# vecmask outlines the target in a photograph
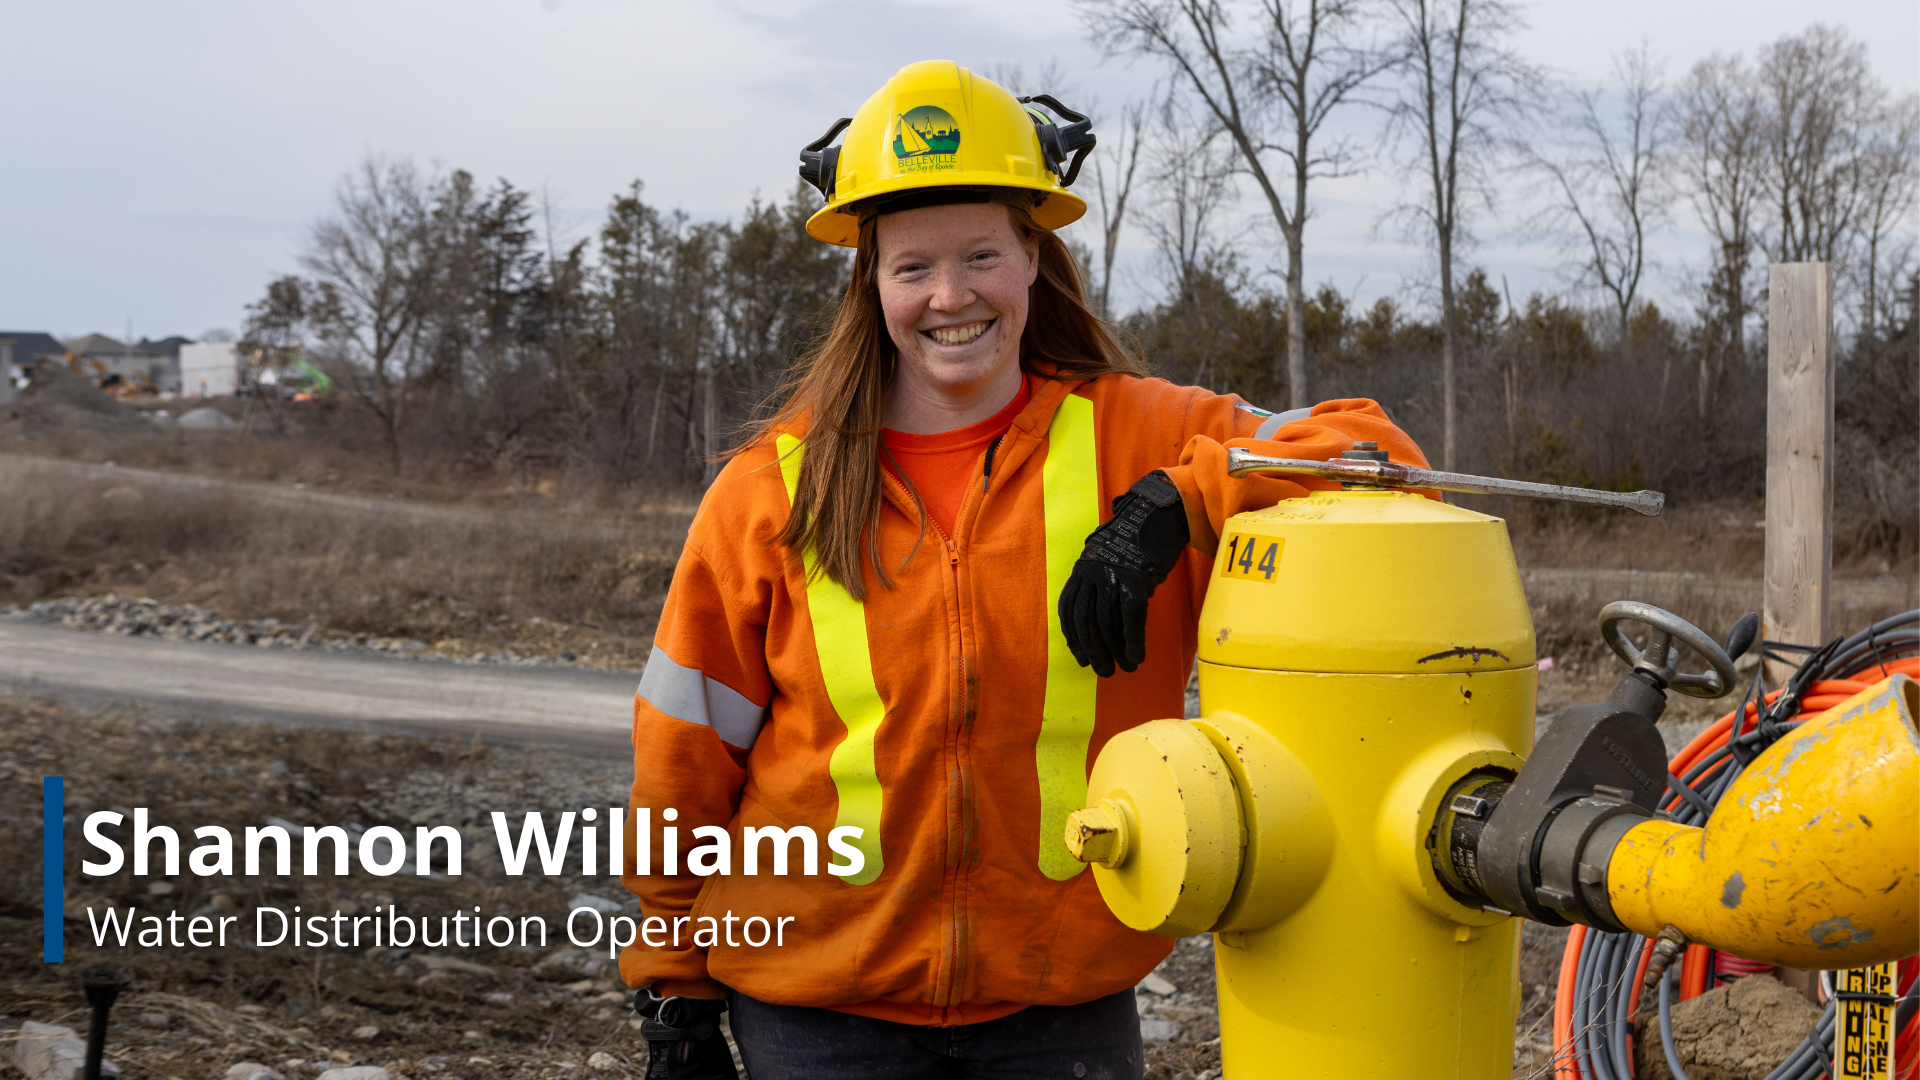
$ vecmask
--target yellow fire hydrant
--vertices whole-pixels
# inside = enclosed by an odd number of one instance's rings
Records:
[[[1069,816],[1066,840],[1123,924],[1167,936],[1214,932],[1223,1063],[1227,1079],[1445,1077],[1491,1080],[1511,1074],[1520,917],[1660,937],[1663,949],[1692,940],[1764,962],[1825,968],[1883,963],[1920,949],[1920,725],[1920,683],[1894,674],[1755,757],[1702,828],[1653,814],[1667,794],[1659,720],[1669,691],[1718,698],[1734,687],[1733,654],[1680,617],[1635,601],[1603,607],[1598,629],[1630,667],[1605,702],[1565,709],[1534,747],[1535,654],[1531,621],[1503,521],[1402,491],[1357,485],[1229,519],[1200,621],[1200,719],[1153,721],[1115,737],[1101,751],[1088,780],[1090,805]],[[1366,443],[1325,464],[1230,453],[1233,469],[1314,474],[1356,485],[1393,483],[1593,502],[1658,513],[1659,493],[1602,493],[1440,473],[1389,463]],[[1704,675],[1679,671],[1682,644],[1710,666]],[[1617,627],[1645,623],[1648,643],[1635,646]]]
[[[1342,481],[1344,488],[1229,519],[1199,625],[1200,720],[1158,720],[1116,736],[1099,753],[1088,782],[1090,805],[1069,816],[1066,846],[1093,870],[1104,901],[1126,926],[1170,936],[1214,932],[1223,1065],[1227,1079],[1445,1077],[1491,1080],[1511,1074],[1520,917],[1660,937],[1662,951],[1694,941],[1768,963],[1827,968],[1882,963],[1920,948],[1920,684],[1901,674],[1885,679],[1758,754],[1702,829],[1654,813],[1666,797],[1666,755],[1656,726],[1670,691],[1708,699],[1729,693],[1759,618],[1741,619],[1725,647],[1676,615],[1632,600],[1601,608],[1598,631],[1629,668],[1605,701],[1562,710],[1535,748],[1535,651],[1531,621],[1504,522],[1387,485],[1566,500],[1659,514],[1659,492],[1613,493],[1447,473],[1394,463],[1367,442],[1333,462],[1300,461],[1229,450],[1230,473],[1289,472]],[[1682,672],[1682,645],[1712,670]],[[1622,623],[1645,624],[1644,646],[1622,633]]]
[[[1432,846],[1442,798],[1474,774],[1511,781],[1532,744],[1537,669],[1532,624],[1503,521],[1406,492],[1375,489],[1319,493],[1229,520],[1200,621],[1200,719],[1154,721],[1116,737],[1101,751],[1089,778],[1089,804],[1068,822],[1068,846],[1092,865],[1105,902],[1125,925],[1165,935],[1215,932],[1222,1053],[1227,1077],[1497,1077],[1510,1072],[1517,999],[1519,921],[1456,900],[1436,875]]]

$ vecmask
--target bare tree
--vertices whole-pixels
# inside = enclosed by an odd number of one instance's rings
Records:
[[[1868,70],[1865,45],[1834,28],[1818,24],[1762,48],[1757,76],[1766,116],[1766,143],[1769,167],[1765,175],[1771,223],[1770,252],[1777,261],[1845,262],[1863,200],[1860,164],[1865,133],[1885,94]]]
[[[1152,137],[1150,168],[1151,200],[1142,224],[1160,252],[1171,310],[1192,303],[1198,278],[1231,254],[1232,244],[1220,236],[1220,217],[1236,195],[1233,183],[1233,152],[1218,129],[1194,125],[1170,98],[1162,103]]]
[[[1098,289],[1098,305],[1102,317],[1112,319],[1111,284],[1114,263],[1136,177],[1141,154],[1147,109],[1143,102],[1130,102],[1122,109],[1118,136],[1109,136],[1104,144],[1113,148],[1115,164],[1110,180],[1103,156],[1093,155],[1095,190],[1100,213],[1102,238],[1101,273]]]
[[[393,471],[401,471],[401,433],[411,417],[407,393],[431,356],[419,336],[426,298],[434,287],[434,254],[427,232],[432,187],[407,160],[370,155],[336,188],[335,213],[314,225],[300,260],[328,301],[309,306],[307,314],[320,331],[326,349],[321,358],[333,370],[334,384],[381,423]]]
[[[1858,228],[1863,246],[1858,263],[1861,294],[1861,332],[1868,335],[1878,334],[1883,317],[1891,324],[1896,299],[1881,294],[1889,284],[1894,292],[1904,291],[1901,280],[1914,250],[1913,233],[1900,234],[1901,225],[1910,226],[1920,174],[1920,95],[1906,94],[1879,115],[1865,147],[1861,167],[1862,195]]]
[[[576,240],[562,252],[562,230],[566,227],[555,220],[556,195],[550,187],[543,187],[540,193],[541,234],[546,247],[547,319],[550,330],[546,340],[548,363],[555,381],[564,417],[575,432],[587,425],[590,411],[583,389],[582,371],[583,343],[589,336],[591,324],[586,295],[587,270],[585,262],[588,240]]]
[[[1754,252],[1759,221],[1765,160],[1762,108],[1752,73],[1738,56],[1712,55],[1694,65],[1675,99],[1678,131],[1682,151],[1675,157],[1678,182],[1714,245],[1713,261],[1706,288],[1708,308],[1724,321],[1724,354],[1736,360],[1746,356],[1744,329],[1748,308],[1746,277]],[[1699,418],[1708,416],[1712,373],[1717,349],[1699,350],[1696,411]]]
[[[987,78],[1021,97],[1049,94],[1094,118],[1102,152],[1091,156],[1096,198],[1101,217],[1101,251],[1098,282],[1091,281],[1093,265],[1090,259],[1082,260],[1096,294],[1097,309],[1103,318],[1113,318],[1110,302],[1112,272],[1140,159],[1149,107],[1145,102],[1129,100],[1119,109],[1117,131],[1107,126],[1098,99],[1087,99],[1056,58],[1051,58],[1032,75],[1021,62],[992,62],[980,69]],[[1147,102],[1158,98],[1157,90],[1148,92]],[[1116,162],[1112,170],[1105,165],[1109,158]]]
[[[1628,326],[1638,289],[1648,266],[1647,234],[1661,223],[1669,196],[1663,175],[1668,123],[1662,100],[1661,63],[1644,44],[1613,59],[1620,101],[1617,120],[1603,116],[1602,92],[1590,89],[1576,94],[1562,126],[1572,143],[1562,152],[1535,153],[1534,164],[1548,179],[1554,198],[1548,218],[1557,229],[1571,234],[1582,251],[1580,278],[1598,286],[1612,301],[1623,346],[1628,342]]]
[[[1239,44],[1231,37],[1233,18],[1223,0],[1081,0],[1082,17],[1093,36],[1111,52],[1155,56],[1168,63],[1177,81],[1199,99],[1237,150],[1242,167],[1259,188],[1287,247],[1288,344],[1285,376],[1292,408],[1309,406],[1305,347],[1304,227],[1309,214],[1310,180],[1345,173],[1356,164],[1355,144],[1345,139],[1316,143],[1325,121],[1383,67],[1382,54],[1356,43],[1366,14],[1361,0],[1261,0],[1249,20],[1254,33],[1251,42]]]
[[[1463,221],[1472,201],[1491,202],[1485,172],[1503,141],[1502,127],[1527,112],[1529,93],[1540,81],[1537,72],[1503,44],[1523,24],[1517,9],[1503,0],[1391,0],[1402,40],[1402,89],[1393,109],[1396,129],[1413,147],[1421,176],[1422,196],[1400,207],[1432,242],[1438,265],[1441,299],[1443,468],[1454,469],[1458,449],[1456,368],[1460,343],[1456,317],[1454,262],[1457,247],[1466,237]]]

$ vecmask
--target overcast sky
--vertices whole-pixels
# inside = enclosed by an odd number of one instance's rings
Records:
[[[0,0],[0,36],[9,42],[0,88],[0,328],[74,334],[161,336],[235,327],[271,277],[292,271],[305,228],[326,210],[338,175],[371,150],[550,190],[575,237],[589,236],[609,197],[641,178],[651,201],[705,218],[734,216],[756,191],[781,198],[793,180],[797,149],[856,106],[903,63],[940,56],[971,66],[1060,62],[1083,91],[1111,107],[1144,91],[1158,71],[1100,58],[1064,0],[977,0],[964,4],[875,0],[672,4],[608,0],[502,0],[30,4]],[[1920,88],[1920,5],[1910,0],[1829,0],[1814,7],[1787,0],[1555,0],[1532,5],[1520,52],[1578,85],[1605,78],[1612,53],[1647,38],[1676,75],[1709,51],[1748,51],[1821,18],[1868,42],[1874,72],[1897,91]],[[1425,260],[1375,224],[1397,189],[1390,167],[1322,187],[1308,238],[1307,278],[1370,297],[1390,292],[1417,301]],[[1505,228],[1520,216],[1511,199],[1483,223],[1468,261],[1507,277],[1515,293],[1554,286],[1558,258],[1552,246]],[[1698,243],[1683,208],[1667,241],[1657,296],[1673,294]],[[1153,290],[1151,255],[1136,232],[1124,257],[1126,295],[1141,299]]]

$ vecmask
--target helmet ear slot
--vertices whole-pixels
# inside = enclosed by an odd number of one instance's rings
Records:
[[[1098,139],[1091,131],[1091,122],[1086,116],[1068,108],[1050,95],[1041,94],[1017,99],[1024,105],[1041,104],[1070,122],[1063,125],[1053,121],[1042,113],[1030,107],[1028,111],[1035,123],[1048,168],[1059,176],[1061,187],[1070,187],[1077,177],[1086,157],[1096,145]]]
[[[852,122],[851,118],[840,118],[833,123],[824,135],[807,145],[800,154],[799,176],[830,199],[834,192],[841,147],[828,145]]]

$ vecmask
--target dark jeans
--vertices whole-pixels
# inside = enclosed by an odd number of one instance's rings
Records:
[[[895,1023],[818,1008],[775,1005],[735,992],[731,996],[731,1031],[752,1080],[1055,1080],[1140,1080],[1143,1075],[1143,1050],[1134,992],[1130,990],[1074,1006],[1032,1006],[1005,1017],[983,1023],[943,1028]]]

